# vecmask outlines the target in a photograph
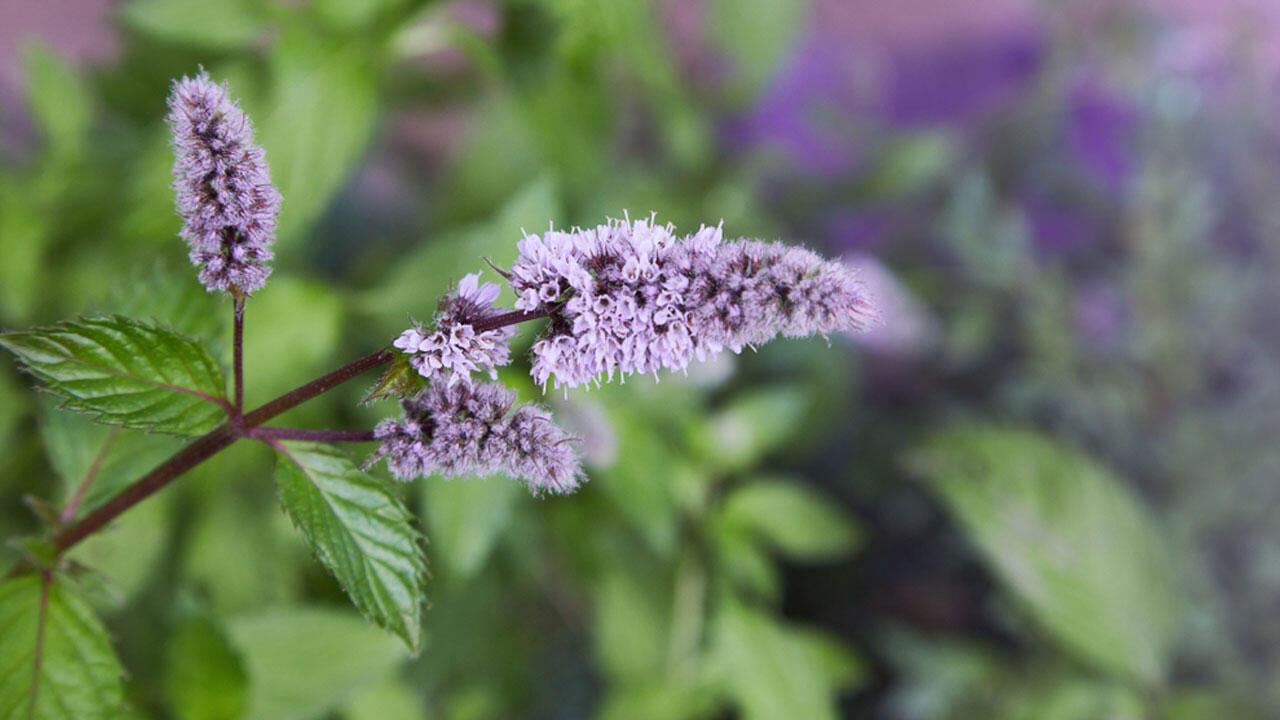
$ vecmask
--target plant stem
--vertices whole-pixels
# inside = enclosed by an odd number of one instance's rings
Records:
[[[554,304],[539,310],[530,312],[517,310],[479,320],[471,324],[476,334],[531,320],[550,316],[560,308],[560,304]]]
[[[239,417],[243,411],[243,326],[245,303],[244,297],[237,292],[234,297],[233,303],[234,315],[233,344],[233,370],[234,384],[233,417]]]
[[[301,440],[321,442],[370,442],[375,440],[373,431],[312,430],[308,429],[268,427],[257,427],[249,430],[246,434],[250,438],[264,441],[271,440]]]
[[[384,349],[361,358],[275,399],[252,412],[231,420],[199,438],[77,522],[58,531],[53,536],[52,543],[57,553],[63,553],[116,518],[134,505],[158,491],[182,474],[238,440],[258,425],[374,367],[388,362],[392,356],[390,351]]]
[[[225,423],[187,446],[77,522],[58,531],[52,539],[53,548],[59,553],[64,552],[104,526],[137,503],[159,490],[180,475],[234,442],[241,435],[231,423]]]
[[[62,554],[195,466],[244,437],[251,437],[271,443],[284,439],[361,442],[373,440],[372,431],[333,431],[258,427],[263,423],[369,370],[390,362],[394,356],[393,351],[384,348],[356,360],[272,400],[249,413],[242,413],[242,299],[237,299],[234,340],[235,400],[228,421],[200,437],[81,519],[54,532],[50,542],[58,554]],[[554,305],[535,312],[513,311],[479,321],[473,326],[478,333],[551,315],[560,307]],[[7,574],[8,578],[31,569],[29,565],[20,563]]]
[[[281,396],[242,416],[240,426],[244,429],[255,427],[298,405],[335,387],[368,370],[390,362],[393,357],[392,350],[382,349],[361,358]]]

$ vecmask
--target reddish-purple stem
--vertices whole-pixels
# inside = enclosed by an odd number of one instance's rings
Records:
[[[249,413],[240,414],[229,409],[230,420],[190,444],[74,524],[57,529],[51,540],[54,550],[61,554],[104,526],[134,505],[158,491],[182,474],[243,437],[257,436],[269,444],[277,444],[279,439],[315,439],[349,441],[373,440],[372,433],[361,431],[312,431],[284,428],[258,428],[261,424],[369,370],[389,362],[395,356],[391,349],[380,349],[274,399]],[[472,325],[478,333],[550,315],[559,307],[554,305],[536,312],[514,311],[482,320]],[[10,571],[10,577],[26,569],[21,565]]]
[[[233,301],[234,322],[233,337],[233,357],[234,397],[231,415],[237,417],[243,413],[243,326],[245,303],[244,297],[237,293]]]
[[[293,428],[257,427],[249,430],[246,434],[250,438],[263,441],[274,440],[299,440],[321,442],[370,442],[376,439],[372,430],[358,431],[326,430],[317,430]]]

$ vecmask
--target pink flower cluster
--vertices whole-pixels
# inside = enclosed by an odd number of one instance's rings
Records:
[[[208,289],[250,293],[262,287],[271,271],[266,263],[271,259],[280,195],[272,184],[262,148],[253,144],[253,127],[247,116],[228,96],[226,87],[212,82],[204,71],[196,77],[177,80],[168,101],[170,123],[176,155],[173,170],[177,209],[185,222],[180,234],[190,245],[189,259],[200,268],[199,277]]]
[[[496,379],[496,368],[510,363],[509,339],[516,333],[514,327],[509,326],[477,333],[471,323],[502,313],[492,306],[501,289],[494,283],[479,284],[479,274],[469,274],[459,282],[456,292],[445,295],[441,300],[435,319],[435,330],[429,331],[416,324],[393,341],[393,346],[410,355],[410,363],[423,377],[452,385],[461,380],[470,381],[471,372],[486,371],[491,380]]]
[[[551,422],[550,415],[538,405],[526,404],[510,412],[517,393],[497,383],[433,383],[418,395],[402,399],[403,417],[382,421],[375,430],[375,437],[383,442],[370,462],[385,458],[393,476],[405,480],[437,473],[447,476],[504,474],[523,479],[534,495],[573,492],[583,478],[568,436]]]
[[[720,227],[704,227],[691,236],[677,237],[671,227],[640,220],[611,223],[588,229],[526,236],[518,245],[520,254],[507,278],[519,297],[515,307],[530,312],[553,310],[546,332],[533,344],[533,375],[538,382],[572,387],[620,375],[685,369],[694,358],[702,360],[727,348],[737,353],[745,346],[766,342],[778,334],[798,336],[869,327],[877,320],[875,308],[853,270],[802,248],[751,240],[723,241]]]

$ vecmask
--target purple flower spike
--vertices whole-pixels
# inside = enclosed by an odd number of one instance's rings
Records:
[[[552,230],[540,236],[528,236],[519,243],[520,254],[508,276],[523,311],[537,311],[559,302],[546,331],[534,344],[533,377],[542,384],[553,377],[555,386],[576,386],[619,375],[685,369],[693,359],[703,360],[727,348],[738,353],[743,347],[766,342],[778,334],[797,336],[867,328],[879,320],[875,307],[852,269],[802,248],[750,240],[723,242],[720,227],[704,227],[691,236],[675,237],[672,228],[643,220],[619,222],[567,233]]]
[[[571,447],[571,438],[551,422],[549,414],[537,405],[526,404],[510,413],[517,393],[497,383],[447,385],[435,382],[418,396],[402,399],[403,417],[385,420],[375,428],[375,437],[383,442],[369,462],[385,458],[393,476],[405,481],[436,473],[446,476],[504,474],[524,480],[534,495],[573,492],[583,479],[578,461]]]
[[[435,331],[429,331],[418,325],[404,332],[393,342],[393,346],[410,355],[410,364],[424,377],[451,385],[460,381],[470,381],[471,372],[486,371],[492,381],[497,377],[496,368],[510,363],[509,339],[515,334],[515,329],[509,326],[477,333],[471,323],[502,313],[492,306],[500,291],[499,285],[491,283],[479,284],[479,274],[469,274],[460,281],[456,292],[445,295],[441,300],[435,320]]]
[[[176,154],[173,170],[178,210],[185,223],[180,235],[190,244],[190,260],[200,268],[199,277],[208,289],[247,294],[263,287],[271,270],[268,265],[281,197],[272,184],[262,148],[253,144],[253,127],[247,116],[229,97],[225,86],[214,83],[203,71],[196,77],[176,81],[168,103],[170,110],[168,118]]]

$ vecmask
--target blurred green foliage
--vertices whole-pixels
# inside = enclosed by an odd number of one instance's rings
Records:
[[[683,375],[545,398],[561,419],[580,418],[590,481],[577,495],[535,501],[506,479],[426,480],[403,494],[428,539],[430,575],[420,655],[362,620],[278,508],[267,451],[235,446],[76,549],[71,583],[49,585],[47,665],[75,671],[49,680],[32,717],[93,717],[103,698],[123,693],[133,717],[230,718],[792,718],[855,717],[1067,720],[1265,716],[1280,705],[1280,625],[1274,612],[1280,552],[1274,517],[1280,375],[1270,313],[1276,302],[1273,201],[1280,177],[1249,153],[1264,130],[1236,117],[1219,126],[1184,108],[1180,85],[1153,86],[1134,198],[1116,211],[1109,246],[1079,260],[1044,260],[1016,193],[1045,155],[1031,133],[983,154],[948,130],[888,129],[855,174],[834,180],[787,176],[766,151],[733,149],[717,133],[765,89],[804,31],[805,7],[785,2],[716,0],[705,4],[706,41],[726,60],[726,77],[712,86],[686,75],[664,33],[663,5],[633,0],[517,0],[479,5],[478,21],[453,4],[405,0],[287,2],[131,0],[115,10],[124,48],[117,64],[79,72],[39,41],[26,50],[27,105],[38,136],[26,154],[0,167],[0,325],[11,331],[85,314],[122,312],[201,338],[228,364],[230,304],[200,291],[176,235],[163,104],[171,79],[203,67],[225,79],[253,119],[284,200],[275,275],[248,307],[246,383],[251,406],[384,344],[465,273],[511,262],[520,232],[653,211],[684,229],[723,218],[732,236],[816,235],[822,211],[898,207],[909,219],[883,252],[938,329],[928,348],[906,359],[853,350],[849,342],[783,342]],[[165,456],[177,440],[96,425],[36,395],[10,362],[0,373],[0,536],[31,536],[41,525],[21,500],[30,494],[62,508],[98,460],[82,513]],[[367,387],[357,382],[290,413],[294,426],[369,428],[392,404],[357,405]],[[1076,317],[1081,280],[1104,281],[1129,305],[1131,322],[1117,342],[1081,336]],[[32,646],[41,580],[28,576],[0,588],[0,658]],[[1257,258],[1223,252],[1209,240],[1226,217],[1260,227]],[[0,672],[0,717],[25,717],[29,675]],[[1248,187],[1256,215],[1232,214],[1229,179]],[[542,397],[519,364],[502,378],[527,400]],[[0,568],[18,560],[24,545],[3,549]],[[1246,388],[1220,399],[1215,383]]]

